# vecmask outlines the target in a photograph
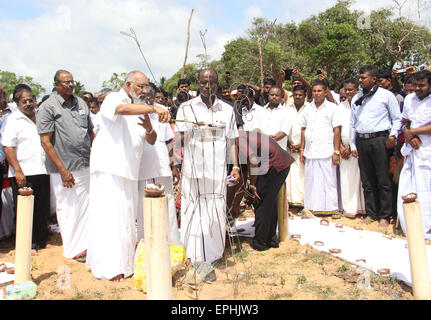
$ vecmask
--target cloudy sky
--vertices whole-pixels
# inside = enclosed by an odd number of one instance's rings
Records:
[[[142,46],[143,52],[157,81],[163,76],[169,78],[182,66],[185,52],[187,24],[191,9],[194,9],[191,27],[191,37],[188,62],[197,62],[196,55],[204,53],[200,32],[205,32],[205,40],[208,54],[214,59],[219,59],[226,42],[244,34],[253,17],[260,16],[282,23],[293,21],[297,23],[335,4],[337,0],[279,0],[275,1],[251,0],[246,1],[232,0],[213,1],[207,0],[158,0],[76,0],[72,1],[54,0],[0,0],[0,69],[32,77],[50,91],[55,70],[67,69],[90,91],[99,91],[104,80],[108,80],[114,72],[119,73],[137,69],[151,75],[134,41],[119,32],[134,29]],[[391,6],[392,0],[360,0],[353,6],[368,12],[373,9]]]

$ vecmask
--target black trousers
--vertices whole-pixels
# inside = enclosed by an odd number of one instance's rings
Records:
[[[33,188],[34,202],[33,226],[32,243],[37,245],[39,247],[45,247],[49,235],[47,222],[50,215],[50,179],[49,175],[35,175],[33,176],[26,176],[27,186]],[[14,201],[14,210],[16,213],[17,207],[18,185],[14,176],[11,180],[11,184]]]
[[[386,144],[387,136],[382,136],[369,139],[356,138],[356,142],[359,158],[360,175],[364,191],[365,207],[367,215],[376,220],[385,219],[389,221],[393,212],[393,183],[389,171],[389,162],[390,150],[386,149]]]
[[[261,199],[255,206],[255,235],[251,243],[252,247],[257,250],[265,250],[271,247],[278,247],[279,241],[276,235],[276,231],[278,219],[278,204],[277,199],[279,191],[285,181],[289,171],[289,168],[277,173],[274,167],[271,167],[266,175],[259,176],[256,185],[257,191]]]

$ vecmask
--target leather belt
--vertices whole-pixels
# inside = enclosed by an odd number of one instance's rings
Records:
[[[369,139],[379,137],[387,136],[390,133],[387,131],[379,131],[381,132],[367,133],[357,133],[356,132],[357,138],[364,139]]]

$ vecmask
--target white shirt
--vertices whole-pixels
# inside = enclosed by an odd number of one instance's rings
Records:
[[[293,122],[294,116],[293,110],[287,108],[280,105],[276,108],[273,109],[269,108],[269,103],[264,106],[264,111],[261,115],[259,122],[258,127],[264,134],[269,135],[274,135],[281,131],[287,135],[280,140],[276,142],[285,150],[287,149],[288,134],[290,134],[291,128]]]
[[[232,107],[226,103],[216,98],[213,105],[210,109],[202,101],[201,97],[199,96],[180,105],[177,114],[177,120],[184,120],[194,122],[201,122],[217,126],[212,128],[197,127],[190,123],[186,122],[176,122],[177,131],[184,132],[184,158],[182,166],[182,174],[191,178],[204,178],[216,180],[221,180],[225,179],[226,169],[226,160],[229,152],[228,147],[229,142],[234,143],[233,139],[238,137],[234,112]]]
[[[346,101],[341,102],[337,110],[338,115],[341,122],[341,141],[344,146],[349,146],[350,142],[350,127],[351,111],[351,107],[347,99]]]
[[[37,131],[36,124],[29,118],[20,111],[17,110],[11,114],[3,124],[1,129],[2,141],[3,146],[13,147],[22,170],[25,176],[30,176],[34,175],[47,174],[45,163],[46,156],[41,144],[40,137]],[[8,177],[15,177],[15,172],[11,165],[9,165]]]
[[[150,118],[152,125],[153,129],[157,134],[157,139],[155,143],[155,147],[157,151],[161,171],[159,177],[163,177],[172,176],[172,172],[170,167],[170,163],[169,152],[168,147],[166,143],[174,138],[174,134],[172,129],[169,123],[163,123],[159,122],[159,118],[157,114],[153,113],[154,114],[150,114]],[[159,104],[154,104],[166,110],[168,109],[166,107]]]
[[[295,115],[294,116],[292,123],[291,130],[288,136],[288,137],[290,144],[295,145],[299,145],[301,142],[301,126],[299,122],[301,118],[301,116],[305,109],[309,107],[310,103],[305,101],[303,106],[298,110],[296,108],[294,104],[292,103],[285,107],[288,109],[292,109],[291,113]]]
[[[305,141],[304,156],[309,159],[322,159],[330,157],[333,153],[334,149],[333,144],[333,136],[334,138],[333,128],[341,126],[341,121],[337,111],[337,105],[326,100],[318,109],[316,106],[314,100],[311,104],[303,113],[299,122],[302,128],[306,128],[305,133]]]
[[[417,96],[415,92],[405,97],[402,118],[407,119],[411,121],[410,128],[416,128],[431,124],[431,95],[429,95],[421,101]],[[419,157],[428,162],[430,162],[431,156],[431,134],[422,134],[418,136],[422,143],[419,149],[415,151],[415,156]],[[408,149],[412,148],[409,144],[405,143],[402,149]],[[406,154],[402,151],[403,155]]]
[[[90,159],[90,171],[93,172],[97,171],[104,172],[132,180],[139,180],[139,171],[145,142],[145,129],[137,124],[140,123],[139,117],[135,115],[116,115],[115,112],[118,105],[123,104],[130,104],[131,100],[123,89],[119,89],[121,91],[109,93],[106,97],[100,109],[100,129],[93,143]]]
[[[90,117],[93,124],[93,130],[94,134],[97,134],[100,128],[100,122],[101,120],[100,118],[101,116],[99,111],[97,114],[92,114],[94,113],[90,112]]]
[[[242,109],[242,120],[244,121],[243,130],[246,131],[253,131],[256,127],[257,129],[257,124],[261,115],[263,111],[264,113],[264,108],[261,106],[253,102],[252,108],[248,109],[245,105]]]

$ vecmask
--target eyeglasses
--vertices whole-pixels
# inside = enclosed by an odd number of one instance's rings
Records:
[[[58,81],[62,84],[69,85],[74,85],[75,84],[74,80],[68,80],[66,81]]]

